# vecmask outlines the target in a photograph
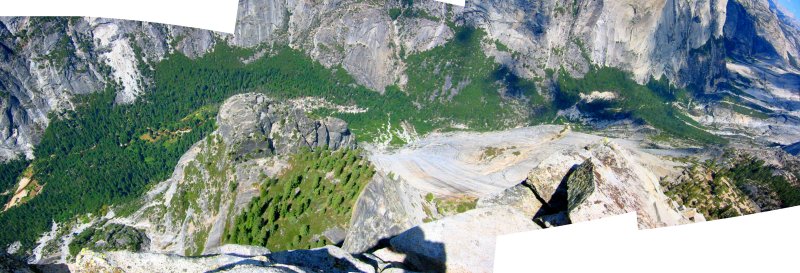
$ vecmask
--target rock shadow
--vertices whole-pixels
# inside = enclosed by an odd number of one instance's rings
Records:
[[[447,254],[443,243],[430,241],[426,239],[424,231],[418,227],[413,227],[394,238],[404,243],[400,244],[393,243],[392,246],[395,251],[405,254],[406,256],[402,263],[411,271],[426,272],[446,272]]]
[[[209,271],[204,272],[209,273],[224,272],[233,269],[238,266],[250,265],[262,267],[267,267],[271,265],[272,264],[262,261],[261,261],[249,259],[247,260],[243,260],[233,263],[225,265]]]
[[[572,166],[547,201],[539,195],[543,194],[530,185],[537,199],[543,204],[539,211],[534,215],[533,221],[539,225],[545,228],[570,224],[572,223],[569,215],[571,211],[577,208],[589,198],[595,190],[595,178],[594,165],[591,159],[586,159],[583,163]]]
[[[535,218],[551,215],[566,211],[568,210],[568,198],[567,183],[569,179],[575,171],[580,165],[575,163],[568,171],[562,179],[553,194],[547,200],[541,196],[539,192],[529,185],[524,184],[530,187],[537,199],[542,203],[542,207],[537,212],[534,217]]]
[[[32,265],[32,267],[37,270],[36,271],[44,273],[67,273],[71,272],[66,264],[45,264],[37,265],[39,264],[35,265]]]
[[[257,260],[252,258],[225,265],[210,271],[206,271],[206,273],[222,272],[233,269],[238,266],[251,265],[265,268],[273,266],[277,264],[298,266],[299,267],[308,269],[313,272],[331,272],[335,273],[344,272],[362,272],[354,263],[347,259],[342,257],[337,257],[337,253],[333,253],[327,248],[319,248],[308,250],[296,250],[272,253],[266,255],[270,262]]]

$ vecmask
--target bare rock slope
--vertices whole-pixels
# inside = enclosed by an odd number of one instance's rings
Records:
[[[510,205],[528,212],[545,205],[574,167],[588,160],[593,166],[594,191],[570,214],[574,221],[582,221],[633,211],[639,212],[641,227],[653,227],[686,223],[690,222],[664,194],[659,184],[660,177],[676,173],[678,164],[664,157],[671,151],[642,149],[638,142],[605,138],[588,134],[573,132],[562,126],[537,126],[506,131],[485,133],[452,133],[429,136],[398,150],[375,150],[371,158],[379,170],[393,173],[414,187],[425,193],[430,192],[440,196],[454,196],[467,195],[482,198],[478,203],[487,206],[494,204]],[[513,200],[531,200],[531,195],[526,190],[538,191],[540,195],[532,205]],[[519,185],[523,180],[528,185],[527,189]]]

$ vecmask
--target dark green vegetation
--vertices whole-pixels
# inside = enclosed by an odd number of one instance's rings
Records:
[[[787,181],[785,177],[775,174],[776,168],[765,165],[764,161],[748,156],[743,156],[731,161],[722,163],[712,160],[708,160],[702,163],[694,162],[687,168],[687,172],[674,182],[662,181],[662,185],[666,187],[666,194],[679,203],[688,207],[695,208],[708,219],[712,220],[738,216],[755,212],[750,204],[751,199],[763,211],[800,205],[800,189]],[[734,158],[726,154],[725,158]]]
[[[389,15],[392,20],[396,20],[400,16],[402,12],[400,8],[390,8],[389,11]]]
[[[751,157],[744,157],[733,164],[733,166],[721,172],[724,176],[728,177],[734,182],[736,186],[744,189],[749,185],[760,186],[765,187],[776,194],[780,202],[780,207],[785,208],[800,205],[800,188],[793,185],[782,176],[775,174],[776,168],[765,165],[764,161]],[[756,199],[756,196],[751,196],[751,198]]]
[[[476,208],[478,199],[470,196],[455,197],[443,198],[432,198],[425,196],[427,201],[433,203],[436,207],[438,212],[443,215],[453,215],[465,212]]]
[[[691,96],[686,90],[675,88],[664,79],[658,80],[651,79],[647,85],[637,84],[628,73],[615,68],[604,68],[591,69],[582,79],[575,79],[562,70],[558,78],[559,90],[556,94],[554,104],[557,108],[562,109],[578,104],[578,108],[584,112],[592,113],[602,118],[616,118],[629,117],[640,120],[662,131],[678,138],[689,139],[704,143],[723,144],[725,140],[702,129],[701,125],[684,114],[672,104],[677,103],[686,103]],[[594,91],[608,91],[616,93],[620,98],[613,100],[596,100],[591,103],[580,102],[580,93],[588,94]]]
[[[241,214],[235,218],[234,224],[226,229],[225,241],[232,243],[264,246],[273,251],[319,247],[330,243],[320,235],[327,229],[336,227],[345,228],[349,222],[352,209],[359,194],[374,174],[373,167],[360,155],[358,150],[343,150],[331,151],[324,148],[313,151],[305,150],[293,156],[290,161],[291,167],[275,179],[268,179],[262,184],[259,197],[255,198]]]
[[[408,57],[411,63],[420,67],[421,72],[409,75],[410,82],[419,83],[408,88],[411,96],[392,86],[382,95],[359,85],[342,69],[327,69],[299,52],[289,49],[278,50],[276,54],[248,64],[241,63],[240,58],[253,53],[219,43],[213,52],[195,61],[177,53],[155,65],[151,87],[134,105],[114,105],[114,85],[101,92],[81,97],[75,110],[58,117],[54,116],[35,152],[34,179],[44,186],[43,192],[26,204],[0,214],[0,224],[7,232],[0,233],[0,245],[19,240],[29,247],[36,237],[48,229],[52,220],[64,221],[78,214],[99,213],[105,206],[133,200],[144,192],[147,185],[166,179],[172,171],[178,159],[188,148],[213,130],[217,106],[231,95],[248,91],[260,91],[279,99],[306,96],[322,97],[334,103],[350,105],[354,104],[371,110],[360,114],[326,113],[343,118],[349,122],[353,132],[363,140],[373,140],[388,121],[396,129],[403,120],[417,126],[418,133],[426,133],[438,128],[450,126],[450,120],[480,129],[503,128],[497,121],[512,114],[494,87],[497,66],[483,55],[478,47],[482,34],[470,29],[461,29],[458,39],[434,51]],[[453,82],[457,83],[473,76],[484,78],[472,80],[461,92],[432,100],[427,95],[445,84],[444,75],[430,77],[437,65],[442,69],[453,69]],[[447,61],[458,65],[444,67]],[[422,105],[420,110],[414,105],[415,101]]]
[[[152,76],[145,94],[132,105],[113,104],[116,86],[109,86],[105,91],[81,97],[75,110],[53,118],[35,152],[33,179],[44,186],[42,193],[25,204],[0,214],[0,246],[20,240],[26,248],[31,246],[37,236],[48,230],[52,221],[62,222],[84,213],[103,213],[108,206],[128,202],[137,198],[151,185],[168,177],[182,154],[192,145],[213,131],[217,106],[232,94],[257,91],[278,99],[314,96],[342,105],[356,105],[369,111],[362,113],[339,113],[326,109],[318,110],[317,115],[338,117],[347,121],[359,141],[385,140],[397,133],[386,133],[387,122],[394,130],[404,123],[412,125],[419,134],[465,127],[477,131],[493,130],[553,121],[557,110],[537,92],[534,81],[521,79],[483,54],[480,43],[490,43],[481,30],[454,26],[456,34],[453,40],[435,49],[406,56],[408,83],[404,88],[389,86],[384,95],[359,85],[341,68],[328,69],[299,52],[288,48],[276,48],[271,55],[245,65],[239,60],[253,55],[253,51],[230,47],[221,41],[212,52],[194,61],[176,52],[143,73]],[[687,124],[694,124],[668,103],[680,99],[679,92],[662,84],[638,86],[624,73],[609,69],[599,69],[580,80],[559,76],[560,93],[556,96],[557,106],[570,107],[579,92],[616,88],[624,99],[619,106],[631,110],[630,114],[674,135],[712,142],[718,139]],[[402,143],[395,136],[392,143]]]
[[[722,219],[754,213],[745,194],[730,182],[729,178],[720,173],[720,169],[715,162],[710,160],[702,163],[695,163],[688,167],[686,174],[680,177],[678,181],[670,182],[662,179],[662,186],[666,189],[665,194],[680,204],[690,208],[694,208],[708,220]]]
[[[128,226],[117,224],[110,224],[103,226],[101,224],[88,228],[77,235],[69,245],[69,254],[73,257],[79,253],[82,249],[87,248],[96,251],[114,251],[118,250],[141,251],[149,242],[143,231]]]
[[[532,81],[521,79],[483,54],[481,43],[485,35],[482,30],[470,28],[456,27],[455,39],[442,46],[406,58],[407,65],[413,69],[407,69],[408,81],[406,91],[411,99],[419,106],[414,117],[408,117],[420,133],[426,133],[439,128],[447,128],[451,123],[463,124],[474,130],[490,130],[510,127],[520,123],[526,124],[530,121],[525,114],[527,105],[514,105],[517,101],[505,99],[500,95],[498,90],[505,89],[505,95],[525,101],[538,102],[542,101]]]
[[[1,202],[5,203],[7,198],[14,194],[13,193],[19,177],[27,166],[28,166],[29,162],[23,159],[15,160],[0,164],[0,198]],[[3,192],[9,190],[9,195],[2,195]]]

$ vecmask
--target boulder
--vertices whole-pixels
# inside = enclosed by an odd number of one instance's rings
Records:
[[[346,230],[341,228],[342,227],[334,227],[324,231],[322,235],[330,242],[335,245],[339,245],[339,244],[343,243],[344,240],[347,233],[347,231]]]
[[[346,251],[353,253],[364,252],[379,245],[383,241],[406,230],[422,223],[426,216],[423,206],[424,200],[420,191],[401,180],[393,179],[388,175],[379,172],[375,174],[370,182],[365,188],[358,199],[354,208],[348,232],[342,247]]]
[[[488,208],[498,206],[510,206],[532,219],[542,207],[542,203],[536,196],[532,188],[528,185],[524,183],[520,183],[499,193],[479,199],[476,205],[476,208]]]
[[[567,211],[571,211],[584,202],[595,190],[594,165],[590,159],[588,159],[576,168],[569,176],[566,183],[567,199]]]
[[[531,188],[535,195],[542,200],[545,204],[550,203],[551,198],[555,195],[557,190],[558,184],[552,181],[561,181],[557,176],[553,176],[549,175],[553,172],[536,171],[538,172],[531,172],[523,183]]]

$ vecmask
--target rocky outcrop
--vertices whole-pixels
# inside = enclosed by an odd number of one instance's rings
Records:
[[[399,179],[393,179],[391,175],[376,173],[361,194],[355,206],[346,238],[342,246],[344,250],[353,253],[365,252],[380,245],[384,241],[413,227],[422,223],[427,216],[423,209],[424,205],[423,193]]]
[[[122,272],[126,273],[163,272],[289,272],[295,273],[316,272],[375,272],[375,268],[370,265],[355,258],[341,249],[331,246],[316,249],[271,253],[252,254],[259,251],[249,251],[247,246],[237,246],[242,252],[211,255],[193,258],[162,254],[144,253],[134,253],[126,251],[99,253],[86,250],[79,254],[74,264],[70,264],[71,272]]]
[[[650,228],[695,222],[679,210],[664,194],[659,184],[659,178],[635,159],[632,153],[612,142],[599,142],[584,147],[583,151],[573,154],[554,155],[532,170],[529,177],[538,177],[539,185],[546,184],[544,189],[557,188],[550,200],[545,199],[552,211],[546,212],[543,216],[550,214],[557,218],[545,217],[542,222],[559,222],[564,215],[568,216],[569,222],[577,222],[588,221],[612,215],[617,215],[629,212],[636,212],[638,216],[639,226],[643,228]],[[554,175],[558,179],[545,179]],[[541,182],[550,181],[550,185]],[[542,191],[536,190],[541,196]]]
[[[115,218],[110,221],[143,229],[151,241],[149,251],[160,253],[171,253],[185,255],[198,255],[215,251],[221,244],[225,227],[236,213],[242,209],[253,197],[258,195],[258,186],[265,177],[276,176],[286,165],[285,156],[295,152],[304,147],[312,148],[325,146],[334,149],[355,147],[355,139],[343,121],[331,118],[316,120],[311,119],[292,103],[279,102],[260,94],[243,94],[229,98],[220,108],[218,116],[218,129],[205,139],[199,142],[183,155],[170,178],[154,186],[138,204],[139,208],[129,216]]]
[[[586,200],[595,191],[595,182],[594,165],[590,158],[579,165],[573,166],[559,184],[554,184],[553,181],[545,181],[538,177],[534,173],[523,183],[531,188],[538,199],[544,202],[546,205],[545,209],[549,210],[569,212],[576,208]]]
[[[533,230],[540,228],[527,217],[513,208],[505,206],[477,209],[418,226],[408,230],[390,240],[392,249],[407,256],[405,262],[422,271],[447,272],[492,272],[496,237],[500,235]]]
[[[217,132],[221,137],[226,146],[235,147],[234,155],[236,159],[247,156],[260,157],[278,154],[289,154],[297,151],[302,147],[320,147],[325,146],[331,149],[350,148],[355,147],[355,139],[345,122],[336,118],[326,118],[322,120],[312,120],[305,114],[304,110],[292,104],[281,103],[260,94],[244,94],[231,97],[221,106],[217,120],[218,128]]]
[[[148,249],[149,240],[143,231],[126,226],[117,224],[106,224],[89,228],[77,235],[72,241],[69,246],[70,249],[79,250],[83,248],[88,248],[97,251],[128,250],[136,252]]]
[[[522,183],[505,190],[499,193],[482,198],[477,201],[476,208],[489,208],[499,206],[508,206],[512,207],[526,216],[532,219],[541,210],[543,205],[539,198],[538,199],[531,186]]]

